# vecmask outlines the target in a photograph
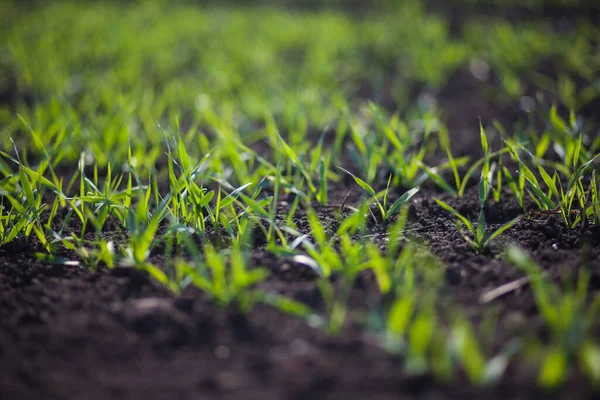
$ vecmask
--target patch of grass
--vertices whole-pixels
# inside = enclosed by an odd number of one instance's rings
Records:
[[[593,339],[591,329],[600,309],[600,296],[593,296],[591,302],[588,302],[589,295],[590,272],[584,269],[580,270],[579,275],[574,287],[562,289],[547,278],[537,264],[523,251],[514,246],[507,249],[507,259],[529,277],[532,290],[540,313],[551,334],[550,342],[544,352],[539,374],[539,382],[542,386],[555,387],[568,378],[570,367],[578,362],[583,371],[589,376],[592,382],[598,383],[600,377],[596,362],[600,349]]]
[[[218,306],[249,313],[259,301],[297,317],[335,338],[351,323],[374,333],[383,348],[402,358],[407,371],[414,374],[433,373],[440,379],[452,379],[458,369],[474,384],[498,383],[512,358],[523,350],[520,336],[494,352],[487,345],[480,325],[458,306],[451,318],[441,313],[443,260],[438,260],[410,234],[429,222],[410,214],[408,205],[443,192],[457,199],[468,196],[474,176],[479,176],[477,221],[472,221],[448,203],[436,198],[436,204],[455,218],[457,231],[483,260],[491,243],[527,215],[559,214],[568,228],[587,229],[600,223],[597,173],[600,144],[593,120],[578,113],[598,95],[597,28],[582,22],[573,32],[558,32],[546,24],[467,21],[460,34],[451,33],[448,19],[428,13],[420,2],[410,0],[358,18],[342,11],[310,12],[272,8],[199,7],[187,2],[100,3],[88,6],[70,2],[53,3],[26,10],[13,1],[0,16],[0,73],[7,70],[15,95],[0,105],[0,247],[19,240],[31,247],[40,261],[90,269],[121,266],[141,269],[176,294],[193,284]],[[582,272],[575,288],[569,292],[547,282],[533,260],[511,247],[507,257],[528,275],[538,308],[553,337],[539,362],[541,386],[553,387],[564,381],[576,362],[593,382],[599,382],[599,350],[590,333],[599,302],[588,304],[589,274]],[[457,70],[477,69],[476,79],[501,83],[490,95],[500,101],[535,101],[529,124],[509,131],[494,123],[501,140],[499,149],[483,120],[480,124],[481,158],[452,153],[451,137],[435,96]],[[265,288],[269,271],[250,262],[250,252],[258,250],[312,270],[324,307],[316,309]],[[492,202],[502,207],[508,190],[524,214],[491,230],[485,212]],[[373,276],[376,295],[372,309],[354,309],[351,302],[359,277]],[[561,71],[554,80],[534,72],[542,60],[552,60]],[[368,198],[352,196],[352,185],[357,184]],[[341,191],[351,192],[341,201],[336,200]]]
[[[390,184],[392,176],[389,177],[386,189],[381,193],[376,193],[374,189],[367,183],[347,170],[341,167],[338,167],[344,172],[350,175],[359,186],[369,195],[370,195],[379,210],[381,219],[385,225],[394,214],[418,192],[420,188],[418,186],[411,189],[406,192],[395,201],[388,208],[387,199]],[[380,197],[383,197],[382,201],[379,200]]]
[[[450,205],[439,199],[435,198],[436,203],[446,211],[451,213],[457,219],[456,226],[464,240],[478,253],[484,251],[492,241],[516,224],[523,216],[519,216],[503,224],[490,234],[486,235],[485,208],[492,186],[492,180],[494,175],[495,165],[490,165],[491,154],[488,143],[487,137],[482,126],[480,130],[481,143],[484,154],[482,169],[478,190],[480,209],[476,225]],[[468,230],[468,236],[462,233],[463,226]],[[501,191],[501,183],[498,183],[499,186]]]

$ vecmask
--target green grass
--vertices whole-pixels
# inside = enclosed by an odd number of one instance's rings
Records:
[[[489,195],[493,188],[493,180],[496,164],[489,165],[492,154],[489,147],[487,136],[483,128],[480,125],[480,132],[481,144],[484,155],[481,170],[481,175],[478,188],[478,193],[480,209],[476,225],[472,223],[470,219],[463,215],[457,210],[440,199],[435,198],[436,203],[446,211],[450,212],[456,219],[456,227],[465,241],[478,253],[484,251],[492,241],[516,224],[523,216],[516,217],[503,224],[488,235],[486,234],[485,213],[485,207],[489,198]],[[497,174],[497,192],[501,192],[502,182],[502,174]],[[468,235],[463,234],[461,231],[463,226],[467,229]],[[456,167],[452,169],[456,172]]]
[[[333,8],[314,12],[269,8],[201,7],[188,3],[139,2],[94,4],[54,3],[26,11],[15,3],[5,3],[0,18],[0,88],[17,92],[15,101],[0,103],[0,247],[19,241],[30,243],[41,261],[91,269],[123,267],[142,269],[176,294],[193,284],[219,307],[233,307],[247,313],[259,302],[300,318],[335,337],[349,324],[356,324],[377,337],[382,348],[402,357],[407,371],[416,374],[432,372],[443,381],[462,373],[476,385],[500,381],[510,359],[524,357],[524,337],[516,337],[498,351],[487,345],[481,329],[456,305],[450,318],[440,315],[443,261],[410,240],[409,207],[429,193],[449,195],[448,201],[435,200],[473,252],[496,257],[501,253],[491,243],[528,215],[559,214],[568,230],[600,224],[597,172],[600,144],[593,121],[582,124],[576,114],[598,96],[597,28],[583,22],[572,32],[560,33],[547,24],[468,20],[459,36],[450,35],[449,20],[426,12],[418,1],[408,1],[358,17]],[[556,98],[539,101],[528,126],[495,126],[496,138],[480,125],[480,159],[454,154],[443,111],[436,104],[411,98],[415,85],[435,94],[458,69],[466,69],[474,61],[486,62],[500,82],[490,96],[505,102],[521,98],[526,81]],[[570,369],[581,368],[594,383],[600,381],[598,368],[599,350],[589,336],[598,302],[587,303],[589,276],[583,273],[575,290],[564,292],[544,281],[537,265],[526,255],[511,247],[507,257],[529,277],[536,302],[553,336],[537,355],[541,386],[554,386],[566,380]],[[325,306],[318,311],[263,287],[270,271],[249,261],[256,246],[299,267],[313,269]],[[347,304],[358,275],[372,272],[381,298],[373,310],[355,310]],[[522,215],[492,227],[485,219],[490,206],[506,201],[505,192],[514,197]],[[477,217],[459,212],[459,201],[475,190],[479,191]],[[534,72],[542,60],[552,60],[562,73],[556,81]],[[356,184],[365,195],[355,201],[332,201],[338,187],[350,191]],[[574,89],[574,79],[587,82],[583,90]],[[566,121],[563,110],[572,110]],[[535,120],[545,124],[536,130]]]
[[[550,387],[557,386],[568,377],[573,360],[577,360],[593,383],[597,384],[600,377],[596,362],[600,350],[590,331],[592,325],[595,321],[600,309],[600,297],[596,295],[588,306],[588,290],[590,279],[590,272],[585,269],[580,271],[575,284],[567,282],[571,289],[562,289],[545,278],[539,266],[525,253],[517,247],[510,247],[507,252],[508,259],[527,274],[530,280],[537,306],[551,334],[551,342],[545,350],[539,374],[539,384]]]

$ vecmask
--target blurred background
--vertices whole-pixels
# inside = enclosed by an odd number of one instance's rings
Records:
[[[468,152],[468,139],[461,148],[460,138],[476,130],[479,118],[491,123],[495,119],[509,126],[516,122],[531,119],[531,112],[546,112],[553,103],[594,120],[600,86],[598,79],[600,68],[598,2],[569,0],[451,0],[360,1],[354,0],[167,1],[44,2],[2,1],[0,7],[0,147],[10,147],[9,136],[21,141],[28,133],[21,120],[44,132],[41,143],[29,146],[33,154],[60,134],[60,127],[68,126],[72,133],[64,157],[76,159],[82,147],[99,143],[116,159],[123,158],[128,139],[142,152],[162,139],[155,122],[185,130],[192,126],[219,126],[225,123],[255,141],[266,114],[273,115],[283,132],[300,129],[317,132],[337,127],[343,116],[362,108],[369,100],[407,118],[427,111],[441,116],[457,139],[457,152]]]

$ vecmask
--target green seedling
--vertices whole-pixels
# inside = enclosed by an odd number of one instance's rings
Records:
[[[153,191],[150,185],[145,191],[138,196],[136,208],[127,209],[126,223],[126,227],[129,232],[129,240],[127,244],[123,249],[125,257],[121,262],[121,265],[134,267],[148,272],[152,277],[165,286],[172,288],[172,283],[164,271],[149,261],[151,248],[157,243],[157,232],[160,224],[165,216],[168,202],[168,197],[156,206],[156,210],[151,212],[150,205],[150,201]]]
[[[499,354],[487,360],[481,344],[469,322],[464,316],[459,316],[454,323],[452,327],[448,350],[452,359],[456,360],[461,365],[470,381],[479,385],[487,385],[497,383],[502,377],[508,366],[509,362],[522,347],[521,341],[517,340],[509,341]]]
[[[461,177],[458,169],[467,163],[469,159],[468,157],[462,157],[458,159],[455,159],[452,154],[450,148],[446,148],[446,152],[448,157],[448,163],[439,167],[430,167],[421,162],[418,165],[424,170],[426,174],[435,184],[454,197],[462,197],[466,188],[466,184],[478,166],[476,162],[463,177]],[[449,167],[452,170],[455,186],[453,187],[444,179],[440,173],[440,172]]]
[[[494,169],[488,170],[487,178],[482,172],[479,188],[480,211],[476,224],[473,224],[470,219],[465,216],[445,202],[439,199],[434,199],[438,205],[446,211],[451,213],[457,219],[456,224],[457,229],[463,238],[477,253],[481,253],[488,247],[491,242],[517,223],[523,216],[519,216],[505,223],[489,234],[486,231],[485,214],[484,209],[491,187],[491,179]],[[468,234],[462,234],[462,228],[467,228]],[[488,182],[486,185],[484,181]]]
[[[313,177],[315,171],[322,151],[322,141],[317,145],[316,152],[317,155],[313,155],[313,159],[310,166],[307,166],[301,161],[299,156],[289,144],[281,137],[271,115],[267,120],[267,128],[273,149],[287,157],[291,165],[297,169],[308,188],[309,193],[314,196],[317,201],[323,204],[327,203],[326,184],[326,176],[329,160],[327,156],[324,161],[320,163],[319,176],[319,188],[316,187]],[[292,179],[293,182],[299,179]],[[301,186],[299,183],[297,186]]]
[[[181,259],[176,262],[176,269],[179,282],[188,281],[207,293],[220,307],[237,306],[242,312],[248,312],[257,300],[253,287],[268,277],[268,270],[260,268],[248,269],[245,256],[239,247],[234,247],[229,254],[218,252],[211,246],[205,246],[203,254],[203,264],[196,266]]]
[[[378,193],[367,183],[363,180],[342,167],[337,168],[350,175],[359,186],[369,195],[370,195],[373,201],[377,206],[382,220],[384,224],[388,223],[391,217],[418,192],[420,188],[418,186],[407,191],[392,204],[388,208],[387,199],[389,187],[392,177],[389,177],[386,189],[382,192]],[[378,200],[383,196],[383,201]]]
[[[519,158],[520,172],[528,185],[527,189],[532,198],[541,210],[555,212],[561,216],[566,226],[574,227],[581,222],[587,222],[587,216],[593,214],[593,204],[588,208],[587,203],[587,195],[582,182],[589,170],[593,168],[593,163],[600,157],[599,153],[584,163],[580,162],[580,158],[582,142],[580,138],[572,156],[572,171],[568,177],[566,188],[562,184],[559,172],[555,170],[551,175],[534,156],[528,150],[521,146],[521,150],[528,154],[536,164],[538,172],[549,191],[544,192],[540,183],[533,172]],[[517,153],[513,147],[512,153]],[[584,213],[586,218],[582,219]]]
[[[595,224],[600,226],[600,198],[598,194],[600,191],[600,183],[597,183],[595,169],[592,173],[590,184],[590,190],[589,188],[591,204],[590,208],[586,209],[586,217],[593,214],[593,219]]]
[[[600,347],[593,341],[591,330],[600,310],[600,296],[594,296],[591,303],[588,302],[589,292],[590,272],[584,269],[580,269],[576,287],[570,290],[565,290],[548,280],[539,266],[522,250],[515,246],[510,246],[506,253],[509,261],[528,276],[538,309],[551,333],[551,341],[544,355],[539,374],[539,383],[546,387],[554,387],[560,384],[568,377],[571,365],[578,361],[584,371],[594,383],[600,383],[600,370],[595,362],[600,354]]]
[[[181,259],[176,259],[174,263],[175,274],[172,287],[177,293],[189,285],[196,286],[208,295],[218,307],[233,308],[245,313],[251,311],[254,305],[259,302],[273,307],[283,312],[303,319],[312,326],[321,328],[324,324],[323,319],[314,313],[308,306],[277,293],[265,291],[256,287],[269,276],[268,269],[255,267],[249,269],[248,262],[248,254],[243,251],[242,246],[234,245],[230,250],[218,251],[213,246],[205,246],[203,250],[199,249],[189,236],[184,234],[183,242],[193,261]]]
[[[485,176],[489,175],[491,166],[493,166],[492,159],[496,157],[500,158],[500,168],[497,173],[497,178],[496,187],[492,188],[494,195],[494,199],[498,202],[502,187],[502,155],[510,149],[504,148],[498,151],[492,152],[489,146],[487,136],[481,122],[480,125],[480,137],[481,145],[484,155],[481,159],[471,164],[464,176],[461,177],[458,168],[468,162],[468,157],[454,158],[449,147],[446,148],[446,153],[448,157],[448,162],[438,167],[430,167],[421,162],[418,165],[424,170],[426,175],[438,186],[453,197],[463,197],[467,188],[467,185],[474,173],[480,168]],[[454,179],[454,187],[445,180],[440,173],[447,168],[451,168]],[[483,189],[488,191],[487,184],[485,181]],[[489,185],[493,185],[490,179]]]
[[[488,235],[486,234],[485,213],[485,206],[490,192],[492,188],[492,179],[496,166],[490,163],[491,154],[489,148],[487,137],[483,128],[480,123],[480,133],[481,143],[484,154],[482,169],[478,190],[478,194],[480,205],[480,210],[476,225],[471,222],[469,218],[461,214],[455,209],[440,199],[435,199],[436,203],[456,217],[456,227],[465,241],[478,253],[484,251],[492,241],[504,232],[516,224],[523,216],[519,216],[507,222]],[[468,236],[462,233],[463,226],[468,230]]]
[[[70,266],[76,266],[91,270],[96,270],[100,264],[110,268],[116,267],[117,259],[115,252],[114,242],[101,239],[91,243],[87,242],[76,234],[67,237],[57,237],[55,241],[62,244],[65,248],[71,250],[77,255],[77,259],[75,260],[50,254],[43,254],[37,253],[36,255],[39,260],[49,263]]]
[[[0,152],[1,155],[19,166],[17,174],[11,174],[2,180],[0,188],[3,212],[0,230],[0,240],[4,243],[10,242],[19,236],[27,238],[33,233],[47,253],[51,254],[56,251],[56,243],[53,239],[55,234],[52,228],[53,222],[57,214],[60,202],[65,200],[65,196],[59,188],[47,178],[43,177],[43,173],[48,164],[43,162],[37,171],[26,166],[15,146],[14,151],[17,156],[13,157],[5,152]],[[45,194],[47,190],[56,196],[49,208],[45,201]],[[4,199],[10,204],[11,210],[4,216]],[[44,214],[47,215],[45,224],[41,219]]]

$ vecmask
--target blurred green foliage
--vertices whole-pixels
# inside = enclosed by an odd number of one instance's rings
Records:
[[[292,131],[320,132],[361,107],[365,98],[407,114],[413,109],[435,105],[415,100],[415,91],[437,93],[455,71],[481,61],[499,78],[503,93],[514,100],[523,95],[523,79],[528,80],[542,61],[551,60],[568,72],[559,84],[539,78],[547,90],[556,91],[567,106],[574,109],[598,95],[596,72],[600,69],[597,27],[581,22],[574,31],[556,32],[548,22],[524,22],[514,25],[494,20],[466,19],[459,34],[451,32],[449,20],[442,14],[427,13],[422,2],[412,0],[400,2],[383,2],[363,13],[344,13],[347,1],[333,1],[312,10],[307,2],[288,2],[302,7],[229,7],[227,3],[201,2],[101,2],[90,4],[68,2],[34,3],[35,7],[16,2],[3,2],[0,23],[0,147],[10,150],[9,136],[34,155],[54,142],[61,133],[70,137],[61,152],[67,160],[76,160],[83,150],[94,155],[101,166],[109,161],[124,162],[129,141],[141,161],[163,138],[157,122],[166,128],[198,126],[205,133],[228,130],[255,140],[267,115],[273,116],[285,138]],[[592,87],[580,100],[570,76],[584,77]],[[39,134],[42,143],[33,143],[17,113]]]

